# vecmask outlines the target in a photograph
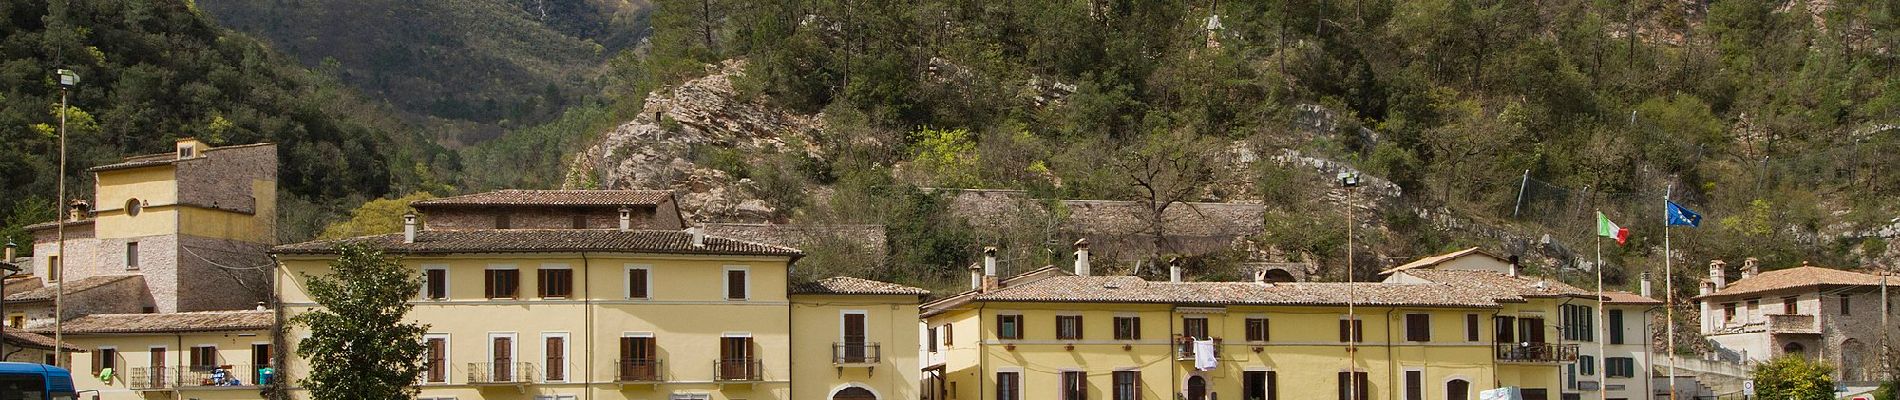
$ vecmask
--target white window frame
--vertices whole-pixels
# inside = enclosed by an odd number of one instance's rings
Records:
[[[453,351],[451,334],[447,333],[428,333],[424,335],[424,369],[422,379],[422,385],[444,385],[453,384]],[[427,340],[441,338],[443,342],[443,356],[444,380],[440,382],[434,382],[428,381],[426,360],[427,354]],[[492,351],[492,341],[489,352]]]
[[[488,355],[483,362],[491,364],[494,363],[494,348],[493,343],[495,339],[504,337],[510,339],[510,344],[509,353],[511,356],[511,362],[520,362],[519,341],[518,334],[514,332],[490,332],[485,346],[485,351]]]
[[[747,301],[752,299],[752,292],[753,288],[750,270],[749,266],[735,265],[728,265],[723,267],[721,280],[724,285],[721,290],[724,300],[731,301]],[[742,297],[734,298],[730,292],[731,284],[731,271],[740,271],[744,273],[745,281],[744,293]]]
[[[654,277],[653,266],[649,264],[625,264],[625,273],[622,277],[623,284],[627,286],[623,288],[623,298],[631,300],[650,300],[654,297],[652,281]],[[633,289],[631,285],[627,283],[633,270],[642,270],[646,272],[645,289],[646,297],[633,297]]]
[[[451,298],[450,293],[452,293],[452,272],[446,264],[423,264],[420,269],[424,272],[424,288],[419,292],[419,297],[424,300],[437,301],[446,301]],[[439,270],[443,271],[443,279],[444,297],[440,299],[429,298],[428,290],[427,271],[432,270]]]
[[[542,332],[540,346],[542,350],[542,356],[541,360],[545,361],[548,355],[546,349],[546,343],[548,339],[558,337],[562,339],[561,357],[565,365],[562,366],[562,379],[558,380],[553,380],[548,378],[547,370],[550,366],[543,362],[541,374],[540,373],[543,383],[566,383],[572,380],[573,371],[571,359],[571,349],[572,345],[569,332]]]
[[[1406,373],[1415,371],[1419,373],[1420,400],[1427,400],[1431,398],[1431,388],[1429,385],[1429,376],[1423,367],[1402,367],[1398,379],[1399,391],[1398,399],[1405,400],[1405,377]]]
[[[521,282],[523,279],[519,266],[515,264],[490,264],[485,266],[483,280],[484,288],[483,299],[489,301],[511,301],[523,299],[529,297],[522,293]],[[512,298],[492,298],[488,297],[486,292],[488,283],[486,273],[489,270],[512,270],[516,271],[515,294]]]
[[[572,273],[573,268],[569,264],[563,263],[544,263],[537,267],[537,273],[535,277],[537,290],[535,294],[537,299],[545,299],[561,300],[578,298],[583,297],[576,292],[579,285],[575,284],[577,280]],[[569,281],[570,286],[568,295],[563,297],[542,297],[539,288],[546,284],[541,280],[540,270],[570,270]]]

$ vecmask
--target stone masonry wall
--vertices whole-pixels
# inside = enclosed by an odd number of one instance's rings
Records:
[[[271,286],[271,259],[266,255],[267,245],[230,240],[185,236],[179,244],[173,307],[162,312],[173,312],[252,309],[258,302],[267,300]]]
[[[495,229],[495,215],[506,214],[510,219],[510,229],[573,229],[573,217],[578,214],[585,216],[587,229],[617,229],[619,225],[618,207],[596,208],[564,207],[452,207],[440,207],[427,210],[424,223],[429,230],[462,230]],[[655,209],[651,207],[634,207],[631,214],[632,229],[648,229],[679,230],[677,217],[658,217]]]
[[[1879,366],[1878,350],[1883,329],[1880,325],[1881,303],[1878,288],[1858,288],[1846,292],[1822,297],[1819,316],[1822,327],[1822,357],[1841,370],[1836,373],[1836,378],[1851,381],[1866,380]],[[1884,328],[1887,332],[1900,332],[1900,312],[1888,315],[1889,324]],[[1900,302],[1900,291],[1890,287],[1890,301]],[[1841,302],[1845,298],[1849,305],[1849,314],[1842,314]],[[1857,342],[1858,346],[1845,345],[1850,341]],[[1900,311],[1899,307],[1894,307],[1894,311]]]
[[[253,198],[252,180],[276,181],[277,157],[275,144],[243,147],[214,149],[205,153],[202,157],[177,163],[178,198],[181,203],[246,213],[257,213],[257,199]]]

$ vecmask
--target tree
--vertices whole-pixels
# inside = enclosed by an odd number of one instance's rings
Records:
[[[392,199],[376,199],[365,203],[350,212],[350,220],[333,223],[325,227],[318,239],[338,239],[399,232],[402,228],[402,216],[406,213],[414,211],[409,203],[436,198],[431,193],[419,192]]]
[[[1145,206],[1147,230],[1153,241],[1153,261],[1159,261],[1167,246],[1167,210],[1175,204],[1193,200],[1218,178],[1216,164],[1221,153],[1221,142],[1194,134],[1169,131],[1151,134],[1121,151],[1122,156],[1104,160],[1109,167],[1121,174],[1134,189],[1135,198]]]
[[[1834,400],[1834,383],[1832,376],[1834,369],[1830,366],[1799,356],[1790,355],[1774,359],[1756,369],[1754,378],[1758,397],[1765,399],[1810,400]]]
[[[399,258],[385,256],[381,249],[361,244],[344,244],[337,248],[338,257],[331,263],[332,275],[308,275],[308,291],[319,307],[291,318],[290,325],[309,329],[309,336],[299,342],[296,354],[310,361],[310,374],[299,383],[309,389],[313,398],[382,400],[411,399],[418,393],[415,385],[424,370],[422,340],[428,326],[404,321],[412,306],[407,302],[416,296],[422,283],[420,276],[403,265]]]

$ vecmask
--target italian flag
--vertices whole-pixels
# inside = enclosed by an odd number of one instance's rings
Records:
[[[1626,244],[1630,234],[1628,229],[1619,226],[1607,218],[1601,211],[1596,213],[1597,221],[1597,234],[1602,237],[1611,238],[1615,239],[1618,245],[1622,245]]]

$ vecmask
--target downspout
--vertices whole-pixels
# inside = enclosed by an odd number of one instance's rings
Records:
[[[591,289],[588,285],[591,271],[591,262],[586,251],[579,254],[583,260],[582,270],[583,274],[582,285],[583,291],[581,297],[583,301],[585,338],[584,347],[584,358],[586,374],[584,378],[585,393],[584,398],[590,400],[594,399],[593,381],[597,375],[594,370],[596,366],[593,362],[595,336],[594,323],[594,310]]]
[[[1644,361],[1643,384],[1645,393],[1649,393],[1650,396],[1654,397],[1653,384],[1654,373],[1653,344],[1653,334],[1651,324],[1651,314],[1665,307],[1651,307],[1643,312],[1644,352]],[[1672,381],[1675,377],[1669,377]],[[1675,395],[1671,392],[1671,396]]]
[[[786,262],[786,273],[785,277],[786,285],[786,328],[788,345],[787,350],[788,374],[795,374],[797,370],[795,366],[797,357],[791,356],[791,348],[796,346],[796,343],[790,338],[794,332],[792,325],[795,319],[794,310],[797,306],[791,299],[790,283],[792,278],[793,268],[792,264],[796,259],[788,258]],[[788,375],[785,379],[787,382],[787,389],[788,393],[797,393],[795,380]],[[864,325],[865,323],[866,335],[868,336],[870,324],[868,315],[866,315]],[[843,333],[841,326],[840,336]],[[763,376],[763,370],[760,375]],[[868,337],[866,340],[868,344]]]
[[[169,355],[175,359],[173,363],[175,371],[173,374],[173,380],[174,390],[171,390],[174,400],[183,400],[182,393],[178,390],[174,387],[183,383],[181,371],[189,366],[183,366],[183,359],[181,354],[185,349],[182,343],[182,333],[174,333],[177,351],[168,351]],[[163,375],[162,369],[159,373]]]
[[[984,346],[978,345],[979,352],[978,357],[979,364],[978,375],[975,380],[979,390],[975,395],[977,399],[982,399],[985,392],[986,394],[985,376],[990,374],[987,369],[987,362],[989,346]],[[984,311],[988,303],[979,303],[977,314],[977,324],[979,335],[984,332],[981,328],[985,319]],[[956,396],[953,392],[952,396]]]
[[[1393,399],[1403,398],[1400,394],[1401,387],[1399,383],[1401,374],[1395,356],[1395,348],[1392,338],[1393,317],[1397,310],[1396,307],[1388,309],[1385,331],[1385,342],[1384,346],[1387,350],[1388,378],[1388,382],[1389,392]],[[1420,381],[1421,388],[1425,387],[1424,382]]]
[[[1499,363],[1497,362],[1498,352],[1498,335],[1497,326],[1504,311],[1503,311],[1501,304],[1499,309],[1491,313],[1492,318],[1490,323],[1493,327],[1493,335],[1491,344],[1487,350],[1488,357],[1491,361],[1492,382],[1491,387],[1496,388],[1501,386],[1501,381],[1499,373]],[[1516,327],[1508,327],[1505,329],[1513,329]]]
[[[286,312],[283,305],[281,286],[285,284],[286,276],[273,276],[271,299],[274,317],[272,325],[272,354],[269,360],[273,373],[272,380],[268,385],[269,394],[265,398],[272,399],[287,399],[288,386],[280,382],[288,375],[285,360],[289,349],[287,345]],[[284,268],[277,256],[272,254],[273,271],[278,271]],[[254,382],[258,377],[252,376]]]
[[[1164,360],[1167,360],[1170,365],[1170,369],[1171,379],[1169,383],[1170,390],[1178,396],[1185,397],[1184,390],[1184,383],[1180,375],[1181,369],[1178,361],[1176,361],[1178,341],[1178,332],[1175,328],[1173,321],[1180,320],[1175,313],[1176,308],[1170,305],[1168,314],[1170,334],[1166,340],[1167,344],[1164,345]],[[1192,340],[1188,341],[1191,345]]]

